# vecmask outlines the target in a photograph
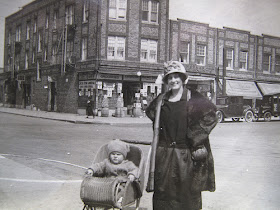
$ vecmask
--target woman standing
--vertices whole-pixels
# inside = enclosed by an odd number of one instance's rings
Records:
[[[174,61],[169,61],[165,66],[163,81],[168,87],[169,90],[164,94],[159,95],[156,99],[152,101],[146,111],[147,116],[154,122],[154,138],[152,146],[152,152],[149,177],[147,191],[154,191],[153,200],[153,208],[160,210],[194,210],[202,208],[201,191],[215,191],[215,185],[214,164],[208,137],[211,131],[215,126],[217,122],[216,117],[216,106],[199,93],[193,90],[188,90],[183,86],[187,77],[184,66],[180,62]]]
[[[95,118],[95,115],[93,111],[92,104],[90,100],[87,101],[86,113],[87,117],[86,118],[88,118],[89,116],[93,116],[91,117]]]

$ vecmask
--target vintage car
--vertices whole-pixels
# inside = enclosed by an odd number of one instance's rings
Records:
[[[216,113],[218,120],[219,123],[224,121],[225,118],[232,118],[233,121],[238,121],[242,118],[244,118],[246,122],[251,122],[255,119],[255,114],[254,110],[250,105],[246,104],[244,98],[241,96],[218,96],[216,100],[217,111]]]
[[[256,107],[256,119],[263,118],[267,122],[271,121],[272,116],[276,117],[280,116],[280,94],[275,94],[277,95],[268,95],[263,97],[263,100],[257,100]]]

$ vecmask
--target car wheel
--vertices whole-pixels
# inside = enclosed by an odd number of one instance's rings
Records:
[[[248,110],[245,114],[245,121],[248,122],[252,122],[254,118],[254,115],[252,111],[250,110]]]
[[[264,115],[264,120],[267,122],[271,121],[271,118],[272,116],[270,112],[266,112]]]
[[[221,111],[217,111],[216,114],[218,122],[219,123],[223,122],[224,118],[223,113]]]
[[[231,119],[235,122],[239,122],[240,118],[233,118]]]

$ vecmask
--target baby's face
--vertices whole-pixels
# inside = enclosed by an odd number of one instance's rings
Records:
[[[110,158],[111,162],[115,164],[119,164],[123,162],[122,161],[124,160],[124,157],[122,153],[118,152],[111,152],[110,154]]]

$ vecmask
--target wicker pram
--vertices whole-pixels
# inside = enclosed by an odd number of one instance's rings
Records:
[[[81,185],[80,196],[84,204],[84,209],[94,209],[98,207],[105,208],[103,209],[116,208],[121,209],[128,206],[132,205],[136,203],[136,209],[138,209],[144,186],[144,181],[145,159],[142,150],[138,147],[134,145],[129,144],[130,150],[127,155],[127,159],[131,161],[139,168],[137,177],[140,177],[134,182],[127,181],[124,188],[124,193],[123,200],[121,206],[117,203],[117,193],[120,183],[119,178],[109,177],[85,177]],[[104,159],[108,157],[108,152],[107,143],[98,150],[93,162],[96,163],[103,161]]]

